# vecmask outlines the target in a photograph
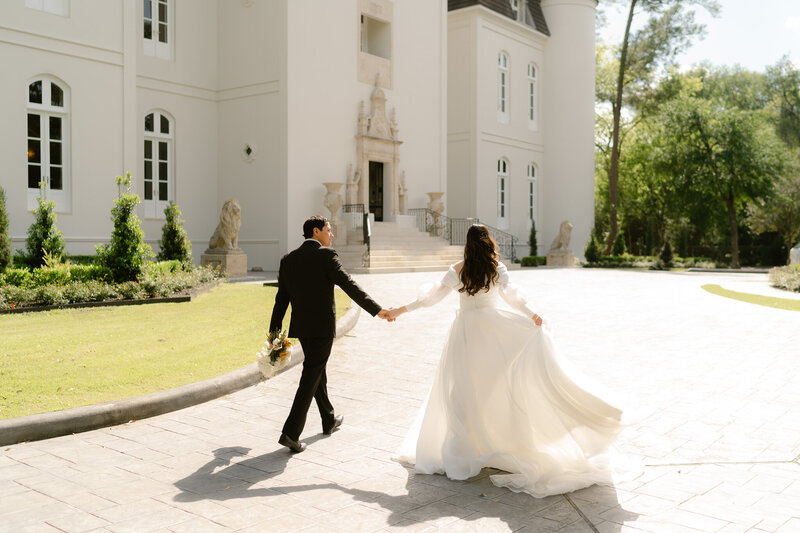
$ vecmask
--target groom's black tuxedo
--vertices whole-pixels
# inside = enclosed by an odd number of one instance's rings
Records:
[[[282,432],[295,441],[299,440],[312,398],[316,400],[322,419],[324,429],[332,426],[334,418],[334,411],[327,394],[325,369],[335,335],[335,316],[334,285],[338,285],[356,303],[374,316],[381,310],[381,306],[374,301],[356,284],[342,267],[335,250],[323,246],[316,240],[308,239],[281,260],[278,278],[278,287],[270,323],[270,331],[281,329],[283,319],[290,302],[292,306],[289,337],[299,338],[305,357],[301,378],[291,410]]]

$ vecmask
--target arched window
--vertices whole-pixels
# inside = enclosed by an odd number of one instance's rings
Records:
[[[536,217],[537,183],[537,172],[535,163],[530,163],[527,168],[527,196],[528,216],[528,220],[535,222]]]
[[[53,78],[43,76],[30,81],[28,89],[27,118],[28,174],[27,178],[28,192],[28,206],[31,210],[36,207],[40,183],[44,184],[47,199],[55,201],[57,211],[70,211],[69,138],[69,96],[66,84]]]
[[[537,103],[538,95],[537,70],[534,63],[528,63],[528,121],[529,129],[534,130],[538,129],[538,116]]]
[[[143,0],[143,28],[144,54],[163,59],[172,59],[173,27],[173,2],[169,0]]]
[[[145,115],[144,127],[144,213],[146,218],[164,218],[163,212],[168,202],[174,198],[174,163],[173,150],[174,130],[173,121],[163,112],[155,111]]]
[[[502,229],[507,227],[508,211],[508,188],[509,182],[508,161],[504,158],[497,160],[497,210],[498,226]]]
[[[509,62],[509,57],[507,53],[501,51],[498,54],[498,102],[497,106],[498,110],[498,120],[504,123],[508,123],[508,84]]]

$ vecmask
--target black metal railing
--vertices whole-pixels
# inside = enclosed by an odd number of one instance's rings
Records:
[[[466,235],[470,226],[481,221],[477,218],[452,218],[425,208],[408,209],[408,214],[416,216],[416,227],[420,230],[447,240],[452,245],[466,245]],[[517,260],[516,251],[517,239],[514,235],[494,227],[485,225],[496,242],[500,253],[503,258],[513,261]]]

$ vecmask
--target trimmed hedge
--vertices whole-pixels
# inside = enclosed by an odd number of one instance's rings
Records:
[[[221,276],[217,270],[207,267],[201,267],[190,270],[175,269],[175,264],[180,265],[179,261],[168,261],[160,263],[149,263],[138,280],[117,283],[109,282],[111,275],[107,268],[98,266],[72,265],[62,265],[67,268],[51,268],[37,269],[32,272],[22,269],[10,269],[4,274],[0,274],[0,310],[14,309],[44,305],[58,305],[62,304],[125,299],[143,299],[170,296],[190,288],[219,279]]]
[[[587,268],[649,268],[656,264],[660,259],[652,256],[636,256],[629,254],[606,256],[598,256],[597,261],[588,261],[582,265]],[[672,266],[682,268],[690,268],[694,267],[703,268],[715,268],[715,262],[709,258],[699,257],[692,257],[682,258],[677,256],[673,256]]]
[[[534,267],[546,265],[546,256],[525,256],[521,258],[521,267]]]
[[[800,292],[800,264],[794,264],[782,267],[776,267],[769,270],[769,280],[771,285],[777,288],[796,292]]]

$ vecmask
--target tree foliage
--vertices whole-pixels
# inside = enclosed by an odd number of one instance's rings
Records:
[[[27,261],[30,266],[38,267],[44,264],[45,257],[60,258],[64,251],[64,242],[63,235],[56,227],[57,216],[54,212],[55,202],[41,198],[37,198],[38,206],[33,212],[35,219],[28,230],[26,242],[27,254]]]
[[[111,237],[111,242],[106,245],[97,245],[96,249],[99,264],[108,268],[116,282],[135,281],[140,274],[145,263],[153,254],[151,247],[144,242],[144,233],[141,227],[141,223],[135,212],[135,207],[140,201],[138,196],[127,191],[120,194],[118,198],[114,201],[115,205],[111,211],[114,226]],[[117,176],[117,185],[130,187],[130,172],[126,178]]]
[[[656,73],[673,63],[676,55],[686,49],[694,37],[702,34],[705,26],[694,23],[694,12],[685,8],[692,5],[701,6],[716,16],[718,5],[714,0],[613,0],[609,4],[621,4],[627,7],[628,12],[624,33],[618,48],[616,71],[616,82],[612,88],[607,82],[608,76],[607,69],[600,69],[601,79],[598,85],[598,101],[610,104],[611,114],[608,172],[609,216],[609,226],[606,253],[611,250],[618,228],[617,214],[619,206],[618,186],[621,139],[620,132],[624,106],[631,106],[643,112],[646,108],[645,104],[652,102],[652,98],[648,98]],[[649,17],[644,26],[637,30],[632,29],[636,13],[646,13]]]
[[[531,219],[531,227],[530,231],[528,244],[530,249],[530,255],[534,256],[538,255],[538,246],[536,234],[537,232],[535,224],[535,220]]]
[[[159,241],[160,249],[158,256],[158,260],[179,260],[183,266],[189,265],[192,261],[191,245],[184,227],[183,226],[184,222],[181,218],[181,212],[175,203],[170,201],[164,211],[167,220],[162,228],[162,239]]]
[[[9,234],[9,223],[6,209],[5,194],[4,188],[0,187],[0,273],[4,272],[12,263],[13,258],[12,253],[11,242]]]

